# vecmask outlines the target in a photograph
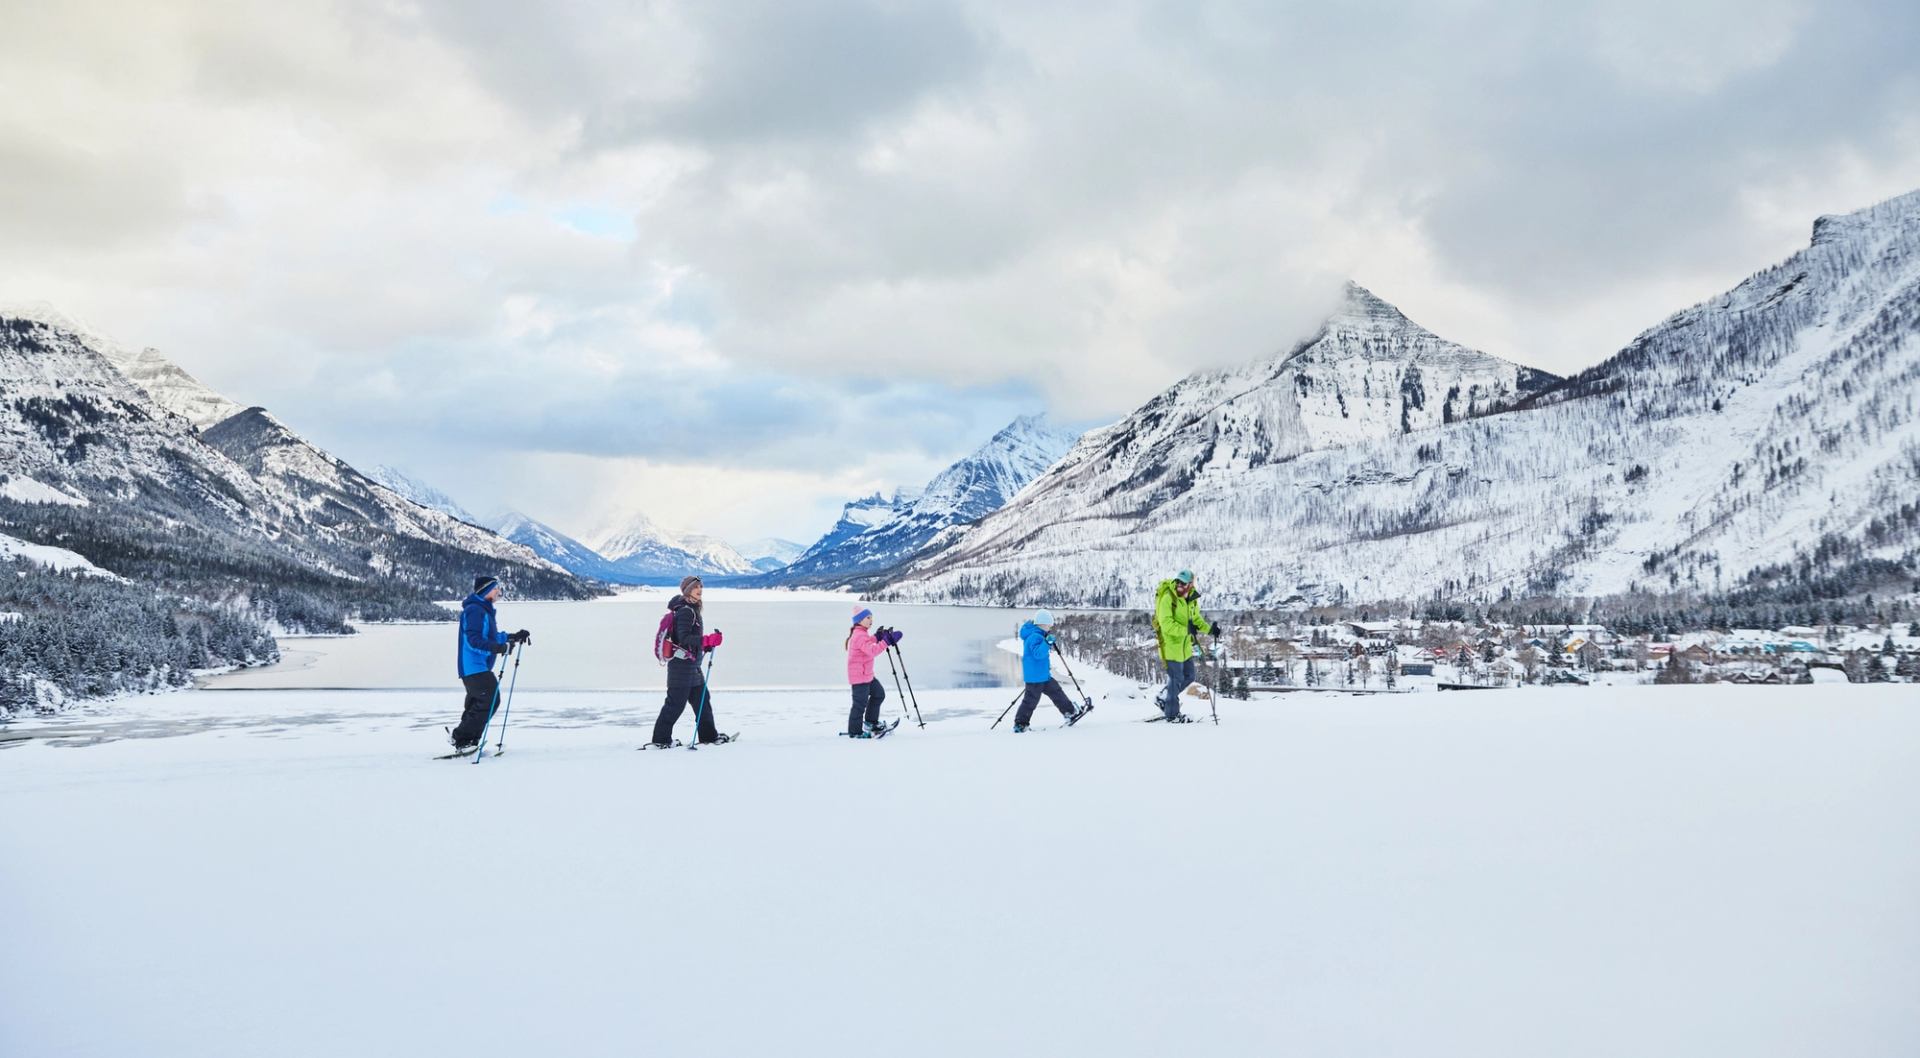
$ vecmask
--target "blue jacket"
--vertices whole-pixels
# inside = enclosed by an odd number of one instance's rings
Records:
[[[1027,621],[1019,629],[1019,636],[1023,642],[1022,664],[1024,681],[1028,683],[1044,683],[1051,679],[1049,634],[1031,621]]]
[[[464,601],[460,620],[459,637],[459,676],[463,678],[493,669],[495,655],[506,653],[507,635],[498,629],[494,605],[477,595],[469,595]]]

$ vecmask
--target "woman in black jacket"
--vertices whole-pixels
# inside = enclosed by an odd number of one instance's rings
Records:
[[[728,737],[718,733],[713,716],[713,703],[708,695],[701,669],[702,656],[722,644],[721,632],[704,633],[702,600],[703,584],[698,576],[689,576],[680,583],[680,592],[667,604],[674,617],[670,638],[673,646],[672,656],[667,665],[667,690],[665,702],[656,722],[652,743],[655,748],[671,747],[674,726],[689,704],[697,710],[697,740],[703,744],[729,741]]]

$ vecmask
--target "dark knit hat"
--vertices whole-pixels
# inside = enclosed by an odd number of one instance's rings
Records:
[[[496,587],[500,586],[500,582],[497,577],[483,575],[475,578],[473,594],[483,597]]]

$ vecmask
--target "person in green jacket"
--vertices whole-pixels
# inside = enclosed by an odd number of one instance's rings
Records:
[[[1172,579],[1161,582],[1156,591],[1153,623],[1168,678],[1168,692],[1162,706],[1163,715],[1170,722],[1184,722],[1188,719],[1180,711],[1180,693],[1196,679],[1194,636],[1202,633],[1215,636],[1221,635],[1225,627],[1206,618],[1200,611],[1194,573],[1184,569]]]

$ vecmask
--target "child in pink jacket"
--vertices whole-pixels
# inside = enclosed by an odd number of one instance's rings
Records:
[[[851,738],[871,738],[879,726],[879,710],[886,696],[882,684],[874,675],[875,660],[903,638],[901,631],[885,628],[872,630],[874,619],[871,609],[856,608],[846,642],[848,677],[851,688],[852,700],[847,733]]]

